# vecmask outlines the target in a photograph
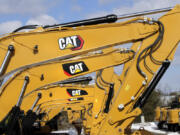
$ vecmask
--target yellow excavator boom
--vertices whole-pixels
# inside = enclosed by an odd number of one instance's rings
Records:
[[[17,132],[22,130],[23,134],[33,133],[35,134],[47,132],[50,133],[64,133],[77,135],[78,134],[104,135],[121,134],[133,134],[130,130],[130,127],[135,118],[141,114],[141,109],[145,104],[147,99],[169,66],[172,60],[180,39],[180,31],[178,30],[180,22],[180,4],[172,9],[150,12],[153,13],[164,11],[169,11],[158,20],[154,20],[146,17],[139,17],[140,14],[133,14],[138,17],[122,22],[115,22],[118,20],[124,18],[110,15],[100,19],[96,18],[96,24],[93,19],[66,24],[40,27],[36,26],[30,26],[37,29],[26,32],[20,32],[19,30],[30,27],[25,26],[14,31],[6,36],[0,38],[0,61],[1,65],[0,72],[0,133],[9,134],[18,134]],[[124,65],[123,69],[120,75],[114,73],[114,66]],[[86,75],[96,72],[94,79]],[[142,134],[146,131],[136,131],[134,134]],[[102,23],[104,19],[108,19],[107,23]],[[39,131],[37,131],[37,123],[42,126],[38,126]],[[127,43],[132,44],[129,49]],[[17,129],[18,121],[20,126]],[[93,79],[94,83],[90,83]],[[49,129],[48,131],[43,129]]]

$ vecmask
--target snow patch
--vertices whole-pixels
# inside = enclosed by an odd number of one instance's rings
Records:
[[[155,134],[159,134],[162,135],[160,134],[165,135],[180,135],[180,131],[179,133],[177,132],[171,132],[167,131],[159,130],[156,123],[154,122],[150,122],[146,123],[140,123],[132,124],[132,125],[131,129],[134,130],[145,129],[145,130]]]

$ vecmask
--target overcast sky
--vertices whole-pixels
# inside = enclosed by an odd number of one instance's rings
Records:
[[[175,5],[179,3],[180,5],[180,0],[0,0],[0,34],[8,33],[21,26],[29,24],[39,24],[43,25],[50,24],[61,23],[65,22],[72,21],[105,15],[113,13],[120,15],[122,14],[135,12],[139,11],[150,10],[159,8],[170,7]],[[180,90],[180,47],[177,51],[175,59],[173,63],[161,82],[159,87],[167,87],[172,88],[172,91],[176,90]]]

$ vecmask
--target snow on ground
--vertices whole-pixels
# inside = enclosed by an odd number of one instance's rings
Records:
[[[143,128],[148,131],[154,134],[163,135],[180,135],[180,132],[171,132],[164,130],[166,129],[162,130],[159,130],[157,127],[156,123],[154,122],[150,122],[148,123],[140,123],[132,124],[131,130],[132,129],[133,130],[137,130],[141,128],[143,129]]]

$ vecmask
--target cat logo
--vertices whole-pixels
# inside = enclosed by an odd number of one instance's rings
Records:
[[[79,62],[69,63],[61,65],[63,66],[64,73],[68,76],[74,75],[84,72],[88,71],[88,69],[84,62],[82,61]]]
[[[82,38],[78,35],[74,35],[76,36],[72,36],[64,37],[59,39],[59,48],[62,50],[67,49],[71,49],[72,51],[81,49],[83,46],[84,42]]]
[[[76,90],[72,91],[72,96],[80,96],[81,94],[81,90]]]
[[[77,63],[79,64],[72,65],[69,67],[71,74],[73,74],[78,73],[83,71],[83,69],[82,64],[84,63]]]
[[[73,97],[77,96],[88,95],[87,91],[78,89],[67,89],[67,92],[69,96]]]

